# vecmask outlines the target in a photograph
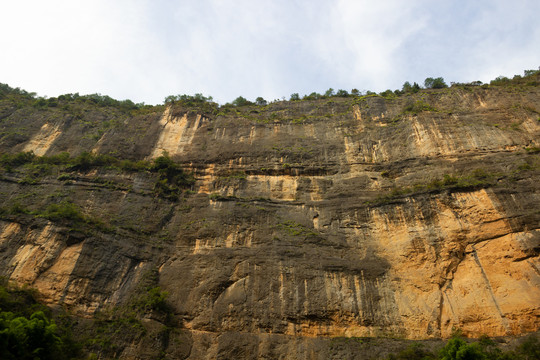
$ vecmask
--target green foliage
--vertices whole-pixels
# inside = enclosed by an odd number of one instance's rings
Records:
[[[69,221],[73,223],[83,222],[87,221],[85,217],[81,212],[79,208],[74,204],[67,201],[62,201],[61,203],[55,204],[50,204],[41,216],[46,218],[52,221]]]
[[[442,348],[439,355],[439,359],[444,360],[487,360],[487,356],[478,343],[474,343],[470,344],[458,337],[454,337],[448,341],[446,345]]]
[[[497,86],[502,86],[510,84],[510,82],[511,82],[509,78],[504,76],[499,76],[495,79],[490,81],[490,85]]]
[[[516,354],[521,357],[521,359],[527,360],[540,359],[540,342],[537,335],[532,334],[528,336],[524,339],[516,350]]]
[[[245,98],[241,96],[238,96],[232,103],[233,105],[239,107],[243,106],[252,105],[253,103],[249,101]]]
[[[355,88],[351,90],[351,95],[356,96],[360,96],[361,94],[359,90]]]
[[[100,167],[105,166],[111,166],[117,162],[117,159],[109,155],[98,154],[98,155],[86,152],[84,152],[79,155],[70,161],[72,169],[86,171],[92,168]]]
[[[387,359],[390,360],[415,360],[419,359],[428,360],[532,360],[540,359],[540,344],[536,335],[532,335],[525,337],[515,349],[504,352],[499,348],[496,343],[487,336],[483,336],[477,341],[469,342],[462,338],[460,333],[456,333],[446,343],[436,354],[424,349],[422,345],[417,343],[413,343],[407,348],[396,354],[390,354]]]
[[[329,88],[325,93],[324,96],[326,97],[330,97],[335,95],[334,89],[333,88]]]
[[[0,312],[0,354],[2,359],[58,359],[61,355],[60,351],[63,344],[61,339],[57,334],[57,327],[53,320],[48,319],[43,312],[39,311],[31,315],[30,319],[23,317],[17,317],[11,312]]]
[[[187,94],[179,95],[170,95],[165,98],[164,103],[166,105],[175,103],[179,103],[187,106],[191,106],[204,103],[212,103],[213,101],[212,96],[205,96],[199,92],[194,95],[185,95]]]
[[[436,111],[438,110],[421,100],[417,100],[416,102],[409,102],[405,107],[403,111],[403,113],[417,114],[426,111]]]
[[[170,309],[166,301],[168,296],[168,292],[161,290],[159,286],[155,286],[157,287],[149,288],[147,292],[143,302],[142,303],[142,307],[146,312],[151,311],[165,312],[170,311]]]
[[[305,100],[317,100],[323,98],[321,97],[323,96],[316,92],[312,92],[312,93],[308,95],[304,95],[302,99]]]
[[[385,97],[383,98],[390,99],[396,97],[396,94],[391,90],[389,89],[385,91],[380,93],[380,96]]]
[[[533,69],[531,70],[524,70],[524,77],[534,76],[535,75],[540,74],[540,69],[535,70]]]
[[[166,152],[154,160],[150,170],[158,173],[159,177],[154,186],[154,190],[158,196],[174,201],[177,200],[182,188],[192,185],[194,181],[193,177],[183,171],[183,169],[171,159]]]
[[[418,343],[413,343],[408,347],[397,354],[391,354],[388,356],[388,360],[423,360],[436,359],[436,356],[430,351],[425,349],[423,345]]]
[[[172,200],[178,200],[178,195],[182,193],[182,188],[188,187],[194,183],[192,175],[184,172],[180,165],[176,164],[166,153],[150,162],[144,161],[121,160],[110,155],[100,154],[95,154],[84,152],[72,159],[67,152],[48,157],[39,157],[30,152],[22,152],[15,154],[0,154],[0,165],[8,172],[12,172],[14,167],[24,166],[29,167],[24,178],[19,182],[25,184],[34,184],[42,174],[50,172],[50,165],[65,166],[64,171],[68,171],[58,176],[58,180],[63,181],[73,179],[69,172],[76,171],[87,171],[94,168],[101,168],[105,167],[125,171],[150,171],[158,174],[154,189],[157,196]],[[74,208],[67,204],[56,204],[54,208],[48,209],[44,213],[38,214],[53,220],[67,219],[76,220],[83,220],[77,216]],[[3,213],[14,213],[4,208]],[[115,185],[106,181],[101,183],[108,185]]]
[[[25,164],[33,162],[36,158],[35,154],[32,152],[20,152],[15,154],[2,154],[0,157],[0,164],[4,167],[8,166],[9,167],[16,167]]]
[[[413,85],[409,84],[411,83],[407,81],[403,84],[402,88],[402,92],[406,94],[411,93],[417,93],[420,89],[420,87],[415,81]]]
[[[263,98],[261,97],[257,97],[255,101],[256,105],[263,106],[267,105],[267,101]]]
[[[121,170],[130,171],[142,171],[150,169],[150,163],[146,161],[141,161],[121,160],[110,155],[102,154],[95,154],[84,152],[77,156],[72,158],[66,151],[59,154],[50,156],[37,156],[32,152],[21,152],[13,154],[4,154],[0,155],[0,165],[5,168],[12,170],[13,167],[17,167],[28,164],[37,165],[63,165],[67,166],[69,171],[79,170],[86,171],[94,168],[107,167],[115,167]],[[46,169],[46,166],[39,169]]]
[[[408,187],[398,187],[393,189],[388,193],[377,198],[374,202],[376,204],[382,204],[387,203],[399,197],[424,192],[438,192],[443,190],[466,191],[472,190],[489,186],[494,184],[496,175],[488,173],[481,169],[477,169],[467,176],[454,176],[445,174],[442,179],[435,179],[428,183],[418,184]]]
[[[429,77],[425,79],[424,84],[425,88],[430,89],[436,89],[445,88],[448,86],[447,85],[442,77],[433,78]]]
[[[319,236],[316,232],[302,225],[291,220],[287,220],[277,225],[277,227],[292,236],[306,238]]]
[[[532,146],[534,147],[527,147],[524,149],[528,152],[527,153],[535,154],[536,153],[540,153],[540,147],[536,147]]]
[[[244,180],[248,177],[245,171],[229,171],[224,173],[220,174],[218,178],[221,183],[226,184],[230,184],[235,182],[239,180]]]
[[[39,359],[60,359],[72,359],[78,356],[80,351],[80,345],[74,342],[69,329],[58,325],[51,317],[47,308],[37,303],[35,299],[35,292],[28,289],[10,288],[1,283],[0,288],[0,359],[26,359],[30,360]]]
[[[102,107],[114,107],[124,111],[135,110],[145,107],[145,103],[135,103],[128,99],[120,101],[112,98],[106,95],[102,95],[98,93],[80,96],[73,96],[74,100],[81,102],[85,102],[96,105]],[[72,94],[69,94],[64,97],[67,97]]]
[[[30,93],[17,87],[18,88],[13,88],[8,85],[9,84],[0,83],[0,99],[3,99],[11,95],[18,96],[28,100],[35,98],[36,94],[37,93]]]
[[[340,97],[348,97],[349,95],[347,91],[342,89],[340,89],[336,92],[335,96]]]
[[[300,97],[298,93],[294,93],[290,95],[290,101],[296,101],[300,100]]]

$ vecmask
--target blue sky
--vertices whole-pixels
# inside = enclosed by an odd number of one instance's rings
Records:
[[[405,81],[423,83],[424,78],[443,76],[447,82],[488,81],[500,75],[510,76],[540,67],[540,0],[477,0],[473,1],[393,0],[368,1],[362,0],[275,0],[271,1],[245,0],[90,0],[86,1],[64,0],[17,0],[0,3],[0,82],[35,92],[42,96],[55,96],[65,93],[101,93],[117,98],[152,104],[161,103],[167,95],[203,93],[221,103],[230,102],[240,95],[252,100],[259,96],[272,100],[298,93],[324,92],[329,88],[380,91],[400,88]]]

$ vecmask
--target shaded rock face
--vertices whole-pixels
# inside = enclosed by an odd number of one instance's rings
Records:
[[[0,147],[3,152],[30,151],[40,155],[87,151],[136,160],[156,158],[165,152],[194,174],[197,182],[176,202],[156,197],[152,192],[156,176],[146,172],[125,172],[104,168],[72,174],[70,182],[61,181],[54,171],[30,183],[22,181],[24,170],[5,173],[1,179],[3,204],[19,203],[42,208],[59,199],[70,199],[87,216],[100,219],[109,230],[74,231],[68,222],[53,221],[23,213],[4,215],[0,223],[0,273],[12,281],[36,287],[49,304],[63,304],[81,317],[91,317],[96,311],[127,302],[145,273],[158,269],[160,288],[168,292],[167,300],[181,329],[164,348],[171,357],[196,359],[221,357],[317,358],[338,354],[352,355],[327,337],[396,337],[414,339],[448,337],[456,327],[471,337],[517,335],[540,329],[540,186],[540,155],[540,88],[530,86],[513,88],[456,88],[428,91],[392,99],[372,97],[274,103],[264,107],[253,106],[208,114],[176,106],[132,116],[102,111],[85,115],[81,120],[57,109],[31,114],[12,108],[3,109],[3,132],[23,135],[4,136]],[[135,358],[149,349],[144,340],[124,348],[122,358]],[[405,111],[417,101],[430,105],[430,111]],[[99,127],[104,122],[117,124],[104,130]]]

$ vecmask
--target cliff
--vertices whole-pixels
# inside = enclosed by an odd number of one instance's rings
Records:
[[[127,337],[114,333],[115,347],[99,351],[125,359],[154,358],[158,352],[172,358],[327,358],[354,355],[363,345],[344,338],[405,339],[447,338],[458,327],[468,336],[515,336],[540,329],[540,99],[539,74],[527,80],[503,86],[458,86],[387,98],[379,96],[343,97],[274,103],[264,106],[223,107],[201,104],[126,109],[61,97],[43,106],[19,94],[4,95],[0,103],[0,151],[4,154],[0,186],[0,274],[14,283],[36,287],[45,303],[63,307],[76,315],[81,332],[89,331],[97,316],[120,320],[129,308],[139,310],[136,321],[142,330]],[[31,150],[36,156],[20,154]]]

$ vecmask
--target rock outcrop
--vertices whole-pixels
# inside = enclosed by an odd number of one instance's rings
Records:
[[[48,304],[60,304],[84,319],[129,301],[148,272],[158,273],[155,285],[168,293],[167,302],[177,330],[158,345],[145,337],[121,348],[116,355],[125,358],[152,358],[153,345],[173,358],[319,358],[342,354],[349,355],[361,345],[343,342],[343,337],[403,338],[408,339],[447,338],[457,327],[470,337],[520,335],[540,328],[540,88],[536,85],[517,84],[505,87],[455,87],[392,98],[374,96],[271,103],[266,106],[224,107],[211,111],[175,105],[131,113],[71,101],[63,107],[33,110],[4,99],[0,110],[1,152],[33,151],[37,155],[53,156],[65,151],[74,156],[84,151],[132,160],[155,159],[165,152],[196,179],[176,201],[155,195],[156,173],[98,166],[89,169],[37,164],[5,169],[0,180],[3,209],[0,225],[0,274],[14,282],[37,288]],[[46,216],[48,205],[73,203],[84,222]],[[144,320],[147,327],[158,332],[163,320],[151,315]]]

